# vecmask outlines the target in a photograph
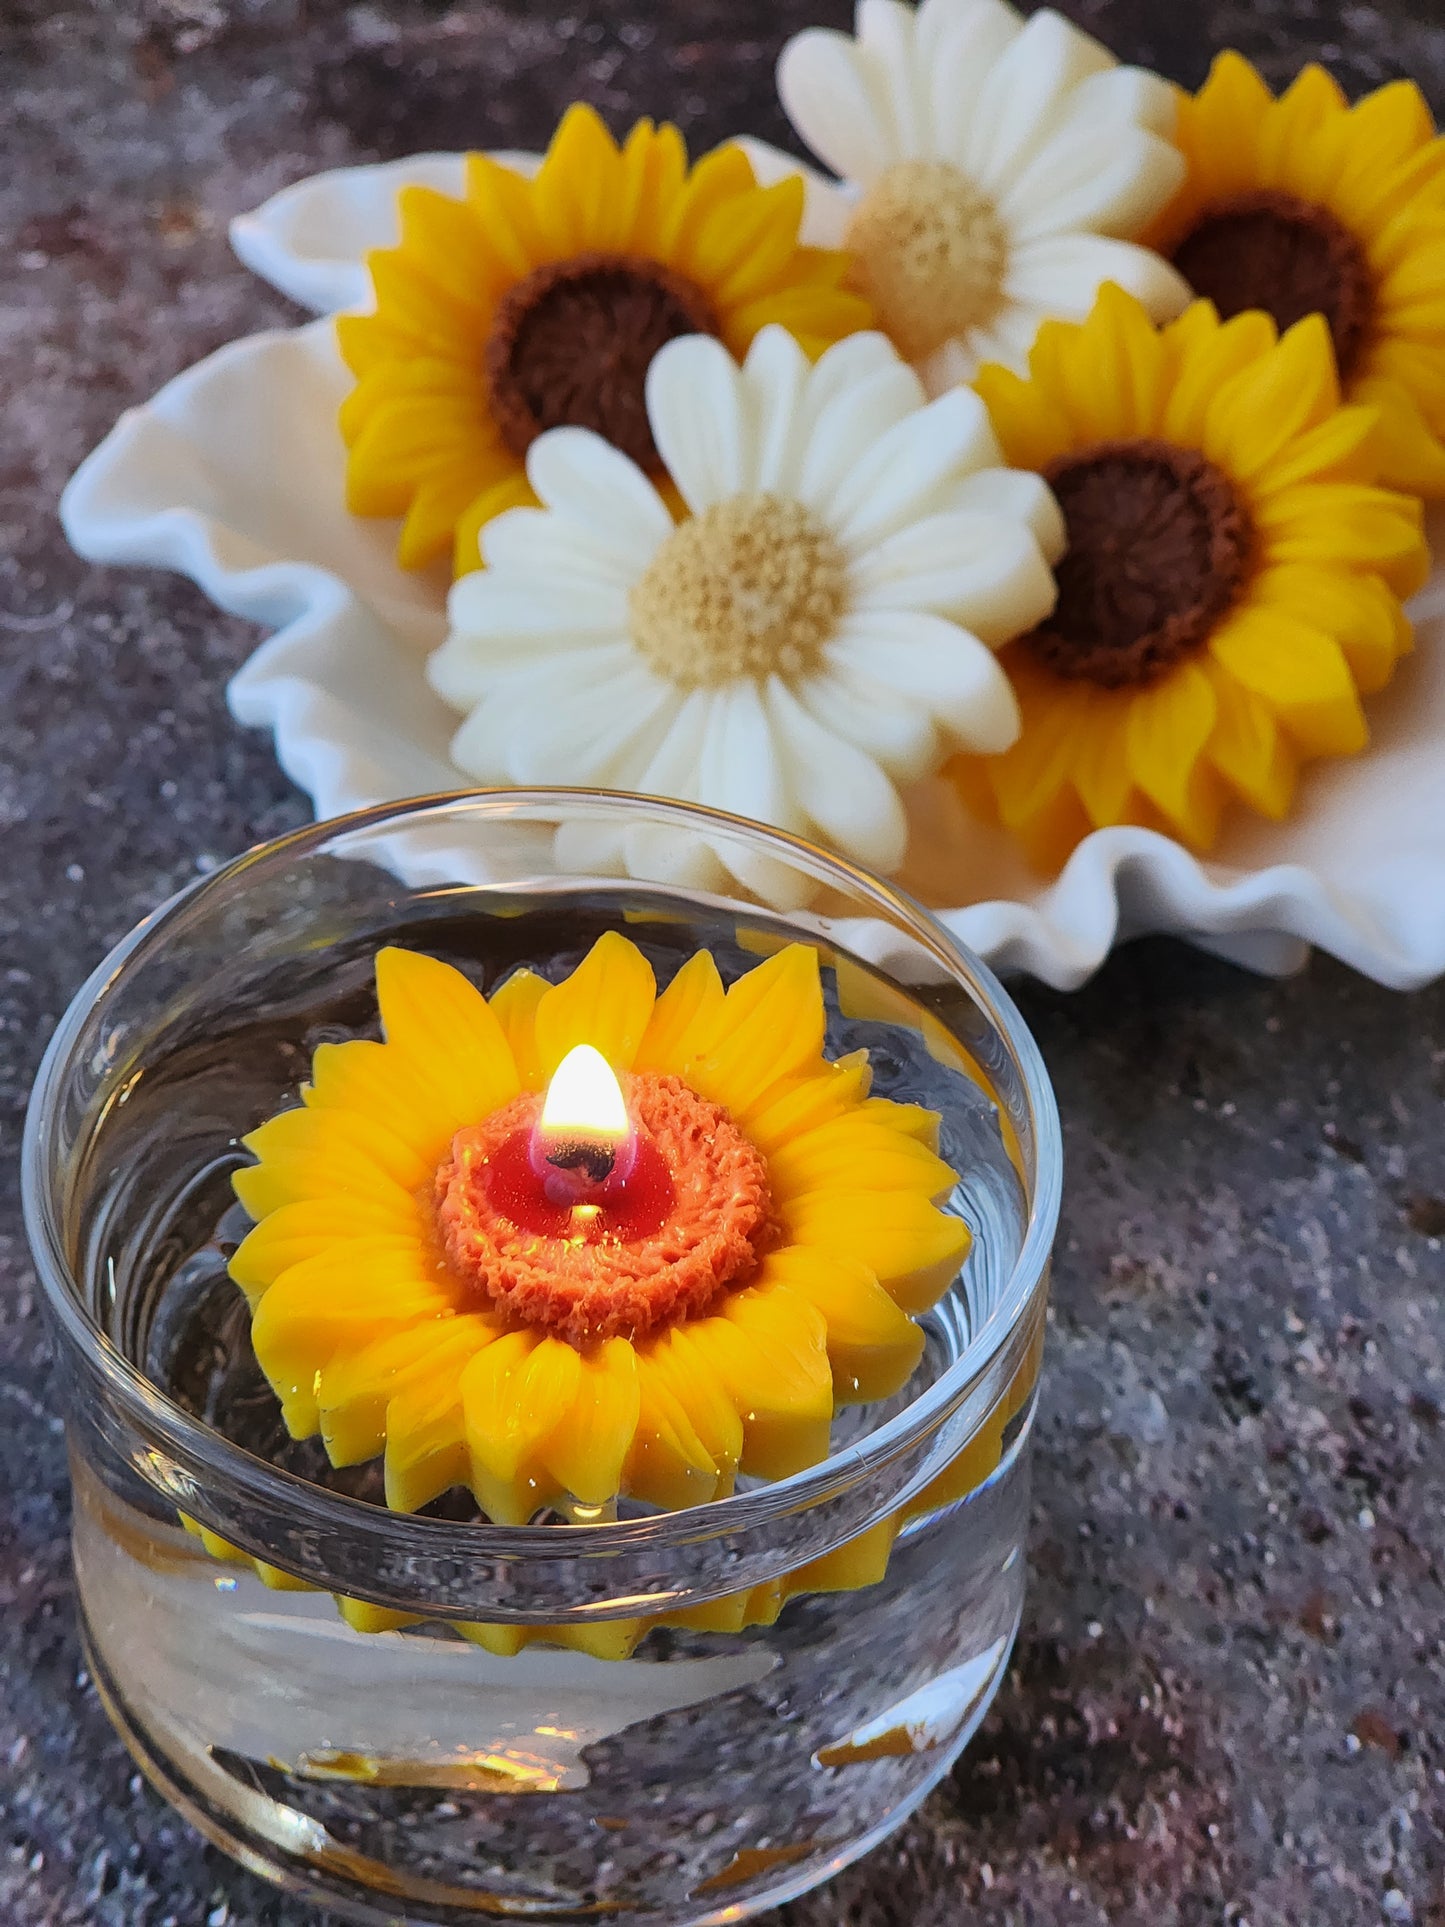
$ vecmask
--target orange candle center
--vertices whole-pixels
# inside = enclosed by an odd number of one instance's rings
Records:
[[[449,1264],[500,1308],[580,1345],[611,1336],[637,1337],[706,1311],[721,1292],[750,1278],[774,1237],[766,1161],[721,1107],[702,1098],[676,1076],[630,1075],[625,1090],[598,1053],[582,1047],[565,1058],[544,1099],[526,1094],[456,1135],[436,1178],[437,1222]]]

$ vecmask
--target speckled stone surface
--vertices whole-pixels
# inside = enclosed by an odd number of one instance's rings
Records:
[[[1320,961],[1300,980],[1270,985],[1162,942],[1124,952],[1078,997],[1022,994],[1059,1086],[1071,1172],[1037,1460],[1033,1593],[1014,1671],[969,1758],[908,1828],[869,1860],[779,1918],[792,1927],[1054,1927],[1445,1922],[1445,989],[1399,999]],[[190,875],[306,816],[262,741],[229,722],[222,685],[255,639],[175,579],[89,570],[67,552],[54,517],[61,482],[122,409],[231,336],[295,318],[229,257],[227,217],[317,167],[454,145],[539,145],[567,97],[586,94],[619,123],[644,109],[676,117],[700,144],[742,128],[783,139],[769,73],[781,37],[810,19],[844,20],[843,0],[672,0],[672,4],[337,4],[335,0],[8,0],[0,20],[0,1026],[0,1922],[21,1927],[301,1927],[322,1917],[235,1869],[143,1788],[81,1673],[70,1597],[65,1466],[35,1295],[19,1225],[15,1160],[23,1098],[50,1024],[106,945]],[[1238,43],[1279,80],[1319,55],[1355,90],[1410,72],[1445,106],[1445,30],[1438,0],[1074,0],[1067,10],[1125,54],[1197,83],[1215,46]]]

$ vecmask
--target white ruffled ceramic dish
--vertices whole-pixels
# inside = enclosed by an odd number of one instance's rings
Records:
[[[426,686],[422,663],[444,635],[445,576],[406,574],[393,561],[394,526],[350,517],[343,507],[344,453],[334,416],[350,382],[327,321],[238,341],[186,372],[122,420],[72,479],[61,506],[68,538],[88,560],[166,566],[188,575],[219,605],[273,632],[230,684],[231,709],[242,724],[272,729],[282,767],[312,798],[319,817],[468,782],[447,756],[456,718]],[[1055,881],[1031,875],[1004,834],[967,823],[940,783],[911,796],[917,831],[902,881],[935,906],[953,931],[1002,971],[1026,971],[1061,989],[1079,986],[1122,939],[1170,931],[1263,971],[1288,972],[1316,945],[1391,987],[1416,987],[1445,971],[1445,570],[1438,570],[1416,605],[1418,652],[1371,710],[1375,742],[1367,757],[1320,767],[1306,778],[1295,813],[1281,826],[1237,814],[1216,856],[1205,863],[1157,833],[1122,827],[1089,835]],[[285,294],[323,315],[370,302],[364,255],[396,240],[396,190],[411,180],[461,193],[461,157],[436,155],[327,173],[296,184],[232,226],[239,257]],[[810,174],[807,240],[834,240],[842,216],[837,190]],[[759,173],[772,178],[797,163],[749,142]],[[534,158],[500,156],[531,171]]]

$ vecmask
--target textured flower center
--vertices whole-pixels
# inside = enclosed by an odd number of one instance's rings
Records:
[[[815,667],[846,606],[848,568],[835,537],[803,504],[764,493],[735,496],[680,524],[665,541],[631,591],[632,634],[637,650],[656,673],[682,687],[719,686],[744,677],[802,677]]]
[[[534,1093],[513,1100],[479,1125],[460,1130],[436,1176],[435,1194],[438,1223],[449,1264],[491,1301],[526,1326],[547,1330],[579,1346],[616,1335],[633,1339],[705,1312],[724,1291],[748,1281],[774,1237],[767,1163],[722,1107],[703,1099],[674,1075],[640,1074],[627,1080],[629,1111],[643,1139],[654,1147],[672,1183],[663,1221],[632,1237],[580,1220],[550,1236],[509,1217],[489,1179],[505,1145],[535,1124],[542,1102]]]
[[[493,416],[512,452],[522,456],[539,433],[562,424],[592,429],[651,473],[662,470],[646,413],[644,382],[649,365],[662,346],[677,336],[718,331],[708,298],[693,283],[656,262],[595,251],[539,267],[509,290],[498,305],[484,355]]]
[[[1156,679],[1203,644],[1244,583],[1251,545],[1250,521],[1227,477],[1200,453],[1150,438],[1099,444],[1061,459],[1046,473],[1067,523],[1068,548],[1057,568],[1058,600],[1052,615],[1025,638],[1026,645],[1061,677],[1089,680],[1108,688],[1144,685]]]
[[[881,323],[907,358],[922,359],[951,339],[989,321],[1001,304],[1007,256],[1007,237],[992,201],[957,167],[942,160],[906,160],[889,167],[853,211],[845,242],[853,258],[852,283],[870,300]]]
[[[1224,320],[1251,308],[1270,312],[1282,332],[1313,312],[1325,315],[1342,377],[1349,377],[1363,344],[1373,310],[1373,279],[1360,241],[1326,208],[1281,192],[1266,190],[1245,194],[1210,207],[1174,251],[1173,262],[1197,295],[1211,299]]]

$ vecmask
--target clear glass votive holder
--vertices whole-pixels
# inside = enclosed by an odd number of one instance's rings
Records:
[[[504,791],[420,799],[320,824],[256,849],[189,888],[131,932],[79,992],[53,1037],[32,1098],[23,1163],[28,1222],[58,1354],[73,1474],[75,1576],[88,1663],[112,1721],[157,1788],[213,1840],[261,1873],[359,1923],[610,1920],[670,1927],[736,1920],[803,1892],[876,1844],[944,1777],[981,1719],[1006,1665],[1023,1600],[1029,1444],[1061,1177],[1058,1120],[1044,1067],[1017,1010],[989,971],[907,896],[807,844],[741,821],[650,799],[588,791]],[[869,1049],[877,1094],[931,1106],[974,1244],[956,1281],[929,1314],[924,1360],[896,1398],[838,1410],[825,1463],[774,1483],[741,1479],[733,1496],[671,1514],[624,1505],[615,1519],[495,1527],[442,1502],[416,1517],[386,1510],[372,1467],[333,1470],[317,1442],[289,1440],[250,1347],[248,1310],[225,1265],[247,1222],[230,1192],[244,1134],[293,1098],[318,1041],[376,1034],[374,952],[394,942],[453,961],[489,993],[521,962],[558,977],[607,929],[644,948],[662,984],[699,947],[711,949],[727,982],[787,940],[813,943],[823,964],[830,1056]],[[596,872],[620,848],[654,881]],[[455,1629],[488,1625],[491,1651]]]

